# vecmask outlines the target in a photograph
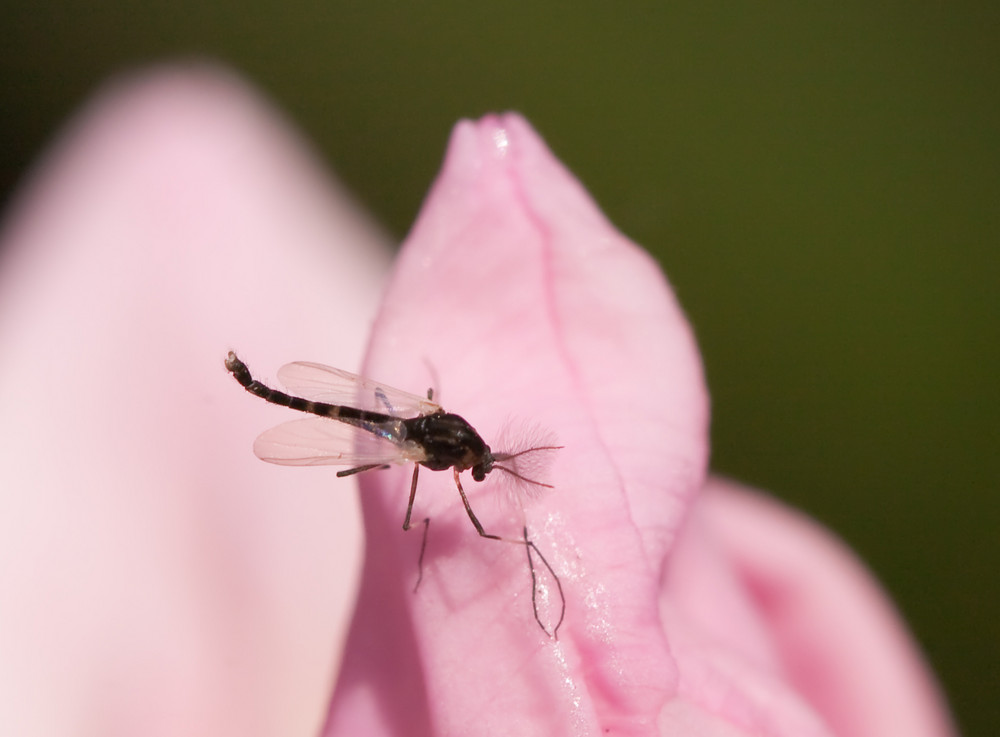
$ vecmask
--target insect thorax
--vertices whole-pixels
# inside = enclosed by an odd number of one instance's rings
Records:
[[[493,459],[489,447],[469,423],[458,415],[442,412],[432,414],[407,420],[407,439],[423,446],[427,458],[420,463],[432,470],[445,470],[453,467],[460,471],[471,468],[475,470],[474,477],[480,481],[492,466]]]

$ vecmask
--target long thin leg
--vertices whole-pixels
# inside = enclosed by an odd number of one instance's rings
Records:
[[[528,539],[526,524],[523,529],[525,539],[517,540],[486,533],[473,511],[461,484],[458,470],[453,468],[455,482],[468,515],[480,536],[489,539],[526,546],[532,582],[532,602],[535,619],[543,631],[553,639],[557,639],[557,632],[564,619],[566,603],[560,580],[551,566],[533,541]],[[558,622],[550,633],[541,620],[538,610],[536,595],[537,583],[534,565],[531,555],[532,550],[537,554],[555,581],[558,589],[561,601],[561,610]]]
[[[344,477],[353,475],[375,469],[386,469],[390,467],[388,464],[369,464],[349,469],[343,470],[337,472],[337,477]]]
[[[410,529],[410,522],[415,496],[418,481],[419,465],[415,463],[412,478],[407,509],[403,525],[403,530],[406,531]]]
[[[457,468],[453,468],[455,482],[464,506],[471,521],[480,536],[491,539],[500,540],[504,540],[504,538],[491,534],[485,532],[483,527],[477,518],[472,509],[460,481],[460,475]],[[516,541],[506,540],[509,542],[523,542],[521,541]]]
[[[532,582],[532,604],[536,621],[544,632],[554,639],[558,639],[557,634],[559,628],[563,622],[565,614],[566,602],[560,580],[544,556],[537,547],[534,542],[529,539],[526,524],[523,528],[524,541],[528,559]],[[561,601],[561,609],[559,619],[550,634],[542,622],[538,612],[537,599],[537,581],[534,564],[531,553],[533,549],[551,575],[557,586]]]
[[[375,392],[376,397],[386,409],[387,413],[392,414],[393,408],[386,395],[384,391],[381,387],[376,387]]]
[[[418,482],[419,468],[419,464],[414,464],[414,470],[411,482],[411,486],[406,514],[403,526],[403,531],[408,531],[411,527],[410,521]],[[414,587],[413,591],[415,594],[422,580],[423,572],[423,561],[426,549],[430,518],[423,519],[424,530],[418,562],[418,577]]]

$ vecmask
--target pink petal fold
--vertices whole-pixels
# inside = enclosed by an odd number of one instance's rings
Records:
[[[368,541],[362,587],[325,733],[331,735],[651,735],[818,737],[889,734],[894,722],[926,737],[950,735],[946,711],[897,618],[865,574],[821,535],[794,517],[713,481],[701,496],[707,452],[708,401],[699,359],[688,325],[655,264],[609,224],[588,196],[520,116],[508,115],[456,126],[441,173],[399,257],[372,336],[365,373],[416,393],[430,386],[445,407],[466,417],[498,451],[513,429],[538,425],[564,445],[550,470],[555,489],[511,505],[495,473],[482,484],[464,480],[472,505],[487,531],[516,539],[523,525],[559,575],[566,601],[566,619],[555,641],[533,620],[530,571],[523,547],[479,539],[460,504],[450,474],[421,474],[413,520],[431,519],[421,587],[414,593],[421,532],[400,533],[410,480],[406,470],[368,475],[362,489]],[[539,619],[551,629],[558,615],[558,592],[541,571]],[[870,673],[855,679],[853,664]]]
[[[370,345],[365,373],[415,393],[434,385],[443,406],[462,415],[492,443],[508,416],[553,432],[562,446],[550,474],[556,488],[524,506],[530,535],[558,572],[566,598],[566,620],[555,642],[532,619],[530,576],[523,547],[479,539],[466,517],[448,474],[422,474],[414,518],[432,517],[423,582],[413,595],[420,533],[399,533],[409,484],[406,472],[371,476],[363,493],[368,542],[363,588],[327,732],[343,735],[386,719],[387,704],[398,707],[399,719],[381,726],[400,734],[654,734],[658,714],[677,685],[676,666],[659,620],[657,603],[662,564],[689,501],[702,482],[707,452],[707,398],[697,351],[687,324],[651,258],[615,230],[522,118],[510,115],[457,125],[443,170],[399,258]],[[493,476],[480,486],[465,477],[471,503],[488,532],[520,538],[521,512],[496,502],[497,484]],[[541,615],[555,617],[549,581],[550,604]]]
[[[955,734],[943,697],[894,608],[869,574],[845,546],[812,521],[769,498],[714,478],[698,499],[672,558],[661,601],[671,641],[677,643],[682,680],[679,700],[692,700],[753,734],[834,734],[843,737],[876,737],[899,734],[911,737],[942,737]],[[808,704],[830,730],[817,732],[801,705]]]

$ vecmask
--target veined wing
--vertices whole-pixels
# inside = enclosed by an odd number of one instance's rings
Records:
[[[405,440],[398,442],[371,433],[357,427],[328,418],[316,416],[303,418],[283,423],[262,433],[254,442],[254,452],[260,460],[283,465],[348,465],[353,466],[412,463],[426,460],[426,454],[421,446]]]
[[[294,362],[282,366],[277,373],[278,378],[290,393],[307,399],[331,404],[346,405],[403,418],[407,418],[425,415],[441,410],[440,405],[424,397],[399,390],[343,370],[311,362]]]

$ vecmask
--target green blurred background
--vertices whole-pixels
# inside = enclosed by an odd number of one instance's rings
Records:
[[[717,470],[766,489],[815,516],[843,536],[875,570],[903,610],[940,677],[965,734],[993,735],[1000,720],[1000,598],[998,592],[1000,362],[997,288],[1000,278],[1000,5],[961,3],[838,4],[776,3],[767,7],[705,3],[437,3],[432,10],[385,2],[170,2],[73,4],[17,0],[5,2],[0,53],[0,184],[5,205],[26,168],[68,116],[110,73],[191,53],[221,60],[244,74],[290,113],[346,183],[400,237],[405,234],[437,169],[454,120],[512,108],[524,113],[623,231],[659,257],[698,332],[714,399],[713,464]]]

